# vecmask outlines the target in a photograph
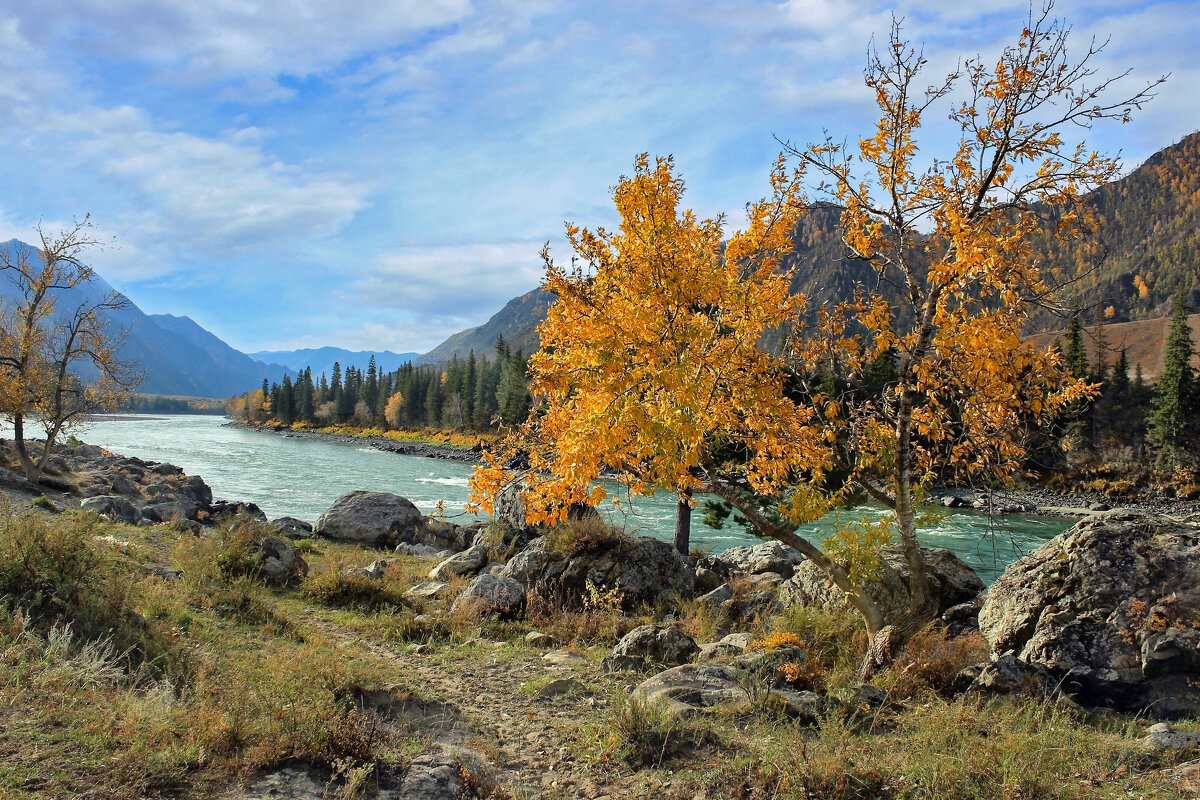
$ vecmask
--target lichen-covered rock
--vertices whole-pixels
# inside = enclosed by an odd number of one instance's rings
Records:
[[[519,619],[524,612],[526,601],[525,587],[520,583],[508,577],[491,575],[486,573],[473,578],[454,602],[451,612],[471,614],[482,617],[497,617],[501,619]]]
[[[528,589],[568,608],[580,608],[596,592],[612,592],[623,608],[629,610],[677,595],[691,595],[694,584],[694,575],[680,554],[668,543],[651,538],[614,535],[577,550],[554,549],[543,536],[509,561],[502,574],[523,583]]]
[[[990,590],[979,613],[979,627],[996,654],[1010,654],[1048,669],[1078,701],[1091,705],[1105,705],[1127,710],[1145,710],[1165,717],[1200,714],[1200,629],[1200,524],[1157,517],[1111,515],[1082,522],[1011,565]]]
[[[476,575],[488,562],[488,553],[485,548],[475,545],[462,552],[449,557],[433,568],[429,574],[430,579],[437,581],[444,581],[454,577]]]
[[[91,511],[107,517],[116,522],[123,522],[127,524],[136,524],[141,516],[139,510],[126,498],[115,495],[101,495],[83,500],[80,505],[81,509]]]
[[[620,640],[604,663],[607,669],[623,669],[638,670],[676,666],[687,663],[700,651],[695,641],[678,627],[670,626],[642,625],[632,630]]]
[[[313,529],[315,534],[334,539],[356,542],[373,546],[395,546],[399,541],[413,542],[424,521],[423,516],[413,503],[407,499],[390,493],[361,491],[354,491],[341,496],[318,520]]]
[[[767,573],[777,573],[784,579],[791,578],[797,566],[805,560],[804,556],[794,549],[777,541],[769,541],[753,546],[742,546],[734,547],[713,556],[714,569],[728,576],[737,574],[752,575]]]
[[[473,541],[473,545],[477,545],[485,548],[492,559],[504,561],[527,547],[535,537],[526,529],[514,529],[501,524],[494,523],[482,529]]]
[[[634,696],[676,714],[687,715],[726,702],[744,699],[747,693],[739,683],[737,671],[731,666],[710,663],[706,664],[686,664],[663,671],[646,680],[635,689]]]
[[[925,548],[924,554],[931,592],[936,600],[938,613],[976,598],[984,588],[984,584],[974,570],[949,550]],[[891,546],[881,548],[878,578],[868,584],[867,593],[880,607],[887,625],[899,620],[909,608],[910,596],[908,587],[909,569],[901,548]],[[816,605],[826,607],[835,607],[845,603],[845,596],[816,564],[806,560],[798,566],[792,578],[781,585],[779,595],[785,604]]]
[[[1045,667],[1020,660],[1006,654],[994,660],[984,662],[964,668],[955,677],[955,690],[988,695],[1022,695],[1040,698],[1056,697],[1059,693],[1058,683]]]

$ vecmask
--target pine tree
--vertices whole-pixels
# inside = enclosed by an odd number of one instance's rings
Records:
[[[1080,310],[1076,305],[1072,310],[1066,333],[1067,344],[1066,355],[1066,364],[1073,377],[1081,379],[1087,377],[1089,370],[1087,356],[1083,341],[1083,333],[1080,321]]]
[[[1185,293],[1181,290],[1175,297],[1173,313],[1164,356],[1164,368],[1158,379],[1152,404],[1148,435],[1150,442],[1163,453],[1177,458],[1186,448],[1194,428],[1193,419],[1195,407],[1196,379],[1191,364],[1193,349],[1188,322],[1188,307]]]

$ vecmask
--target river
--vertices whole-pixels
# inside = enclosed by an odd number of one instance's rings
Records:
[[[272,518],[287,515],[313,521],[344,493],[358,489],[391,492],[408,498],[420,509],[431,513],[441,502],[449,519],[468,520],[466,509],[471,464],[388,453],[358,444],[288,436],[227,426],[224,417],[187,415],[135,416],[114,415],[97,418],[75,434],[81,439],[123,455],[173,463],[205,479],[218,499],[253,501]],[[923,529],[922,539],[929,546],[950,548],[972,565],[989,585],[1008,563],[1071,526],[1072,520],[1019,514],[994,519],[969,510],[948,510]],[[667,494],[601,509],[612,520],[629,529],[670,541],[673,535],[674,499]],[[717,552],[757,541],[732,524],[719,531],[702,524],[697,513],[693,518],[692,544]],[[820,520],[800,530],[820,540],[830,533],[840,520],[877,519],[885,512],[881,507],[867,505]]]

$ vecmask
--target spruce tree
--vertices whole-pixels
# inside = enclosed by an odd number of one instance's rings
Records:
[[[1163,372],[1158,376],[1149,421],[1148,438],[1152,445],[1171,457],[1178,457],[1188,446],[1193,427],[1196,395],[1196,379],[1191,364],[1193,349],[1188,322],[1188,312],[1186,294],[1181,290],[1175,297],[1173,313],[1166,343]]]
[[[1087,356],[1083,340],[1083,332],[1080,320],[1080,310],[1076,305],[1072,310],[1069,320],[1066,335],[1067,342],[1066,357],[1066,364],[1072,376],[1076,378],[1086,378],[1089,373],[1089,368]]]

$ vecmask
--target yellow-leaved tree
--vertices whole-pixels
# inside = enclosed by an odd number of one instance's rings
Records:
[[[1059,354],[1022,343],[1021,328],[1033,304],[1052,302],[1056,276],[1044,274],[1029,245],[1049,220],[1055,236],[1077,236],[1092,223],[1080,207],[1083,194],[1117,175],[1117,161],[1063,140],[1064,133],[1106,119],[1124,120],[1150,96],[1149,88],[1116,102],[1107,99],[1115,79],[1093,81],[1094,44],[1074,61],[1067,54],[1068,29],[1049,18],[1049,8],[990,64],[974,59],[928,90],[916,84],[926,61],[892,29],[887,49],[870,57],[865,79],[881,108],[878,130],[851,150],[830,141],[790,151],[841,208],[846,255],[870,264],[876,278],[839,304],[813,310],[800,322],[802,299],[786,294],[791,275],[779,265],[800,201],[796,181],[779,163],[772,174],[773,198],[748,208],[750,227],[721,246],[721,221],[698,222],[677,208],[682,187],[667,161],[639,160],[636,174],[616,187],[621,232],[567,230],[580,259],[568,272],[547,259],[546,287],[559,297],[541,331],[543,349],[531,359],[532,390],[543,406],[473,477],[474,494],[487,507],[513,478],[521,480],[530,521],[561,521],[572,502],[598,503],[605,495],[595,480],[607,467],[634,491],[710,492],[739,510],[760,532],[798,549],[828,576],[862,617],[870,640],[862,674],[874,672],[937,613],[917,532],[917,506],[934,480],[1008,481],[1021,463],[1028,434],[1091,389],[1064,371]],[[796,532],[796,527],[826,512],[857,486],[893,512],[890,527],[847,528],[824,549]],[[908,566],[909,607],[900,619],[887,620],[870,592],[874,553],[884,540],[897,540]],[[923,155],[916,136],[925,116],[943,102],[962,133],[952,153]],[[889,383],[869,392],[867,374],[888,360]],[[517,476],[503,467],[518,450],[528,454],[528,469]],[[787,332],[779,349],[760,349],[764,332]],[[841,378],[817,383],[821,371]]]
[[[718,449],[733,448],[746,455],[739,474],[764,492],[779,492],[801,465],[820,465],[828,447],[808,425],[811,409],[793,402],[783,391],[787,364],[756,345],[767,331],[794,323],[804,298],[789,294],[790,274],[781,269],[780,257],[791,249],[790,233],[800,209],[797,175],[788,173],[781,159],[770,175],[771,197],[747,206],[748,228],[725,240],[723,218],[702,220],[679,206],[684,187],[670,158],[651,160],[642,154],[632,177],[622,179],[613,194],[622,223],[616,232],[568,227],[567,233],[577,255],[568,269],[556,264],[545,250],[546,288],[558,297],[539,329],[542,348],[530,358],[531,392],[542,405],[473,476],[474,495],[487,509],[515,475],[503,466],[516,452],[527,454],[523,500],[531,522],[558,522],[573,502],[598,503],[607,495],[596,479],[607,470],[638,496],[665,490],[679,495],[676,546],[686,554],[692,493],[711,490],[704,472]]]

